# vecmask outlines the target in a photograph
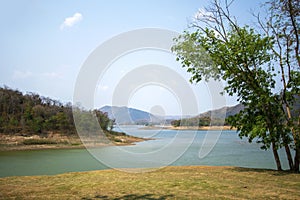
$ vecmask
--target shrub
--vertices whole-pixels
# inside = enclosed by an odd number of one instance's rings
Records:
[[[57,142],[49,139],[27,139],[23,141],[23,144],[26,145],[36,145],[51,144],[57,144]]]

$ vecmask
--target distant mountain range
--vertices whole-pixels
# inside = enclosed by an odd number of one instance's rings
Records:
[[[197,116],[202,117],[206,117],[223,118],[225,116],[226,118],[230,116],[232,116],[238,113],[245,108],[244,107],[242,104],[238,104],[234,106],[232,106],[222,107],[222,108],[209,111],[202,113]]]
[[[109,118],[117,120],[116,121],[116,123],[121,124],[156,124],[162,124],[160,123],[168,124],[173,120],[184,118],[189,118],[194,117],[196,116],[156,116],[148,112],[132,108],[125,107],[125,106],[121,107],[115,106],[105,106],[101,108],[100,107],[100,111],[105,112],[107,113]],[[239,104],[238,105],[229,107],[225,107],[218,109],[205,112],[198,115],[198,117],[206,117],[221,118],[225,115],[226,117],[237,114],[239,112],[243,109],[244,109],[243,105]]]
[[[115,119],[117,124],[145,124],[150,123],[155,124],[159,123],[163,120],[162,119],[148,112],[132,108],[125,107],[111,106],[105,106],[101,108],[100,107],[100,111],[105,112],[107,113],[109,118],[111,119]]]

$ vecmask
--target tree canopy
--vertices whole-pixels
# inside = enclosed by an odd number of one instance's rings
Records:
[[[229,118],[228,122],[238,129],[240,137],[248,137],[251,143],[254,139],[261,144],[263,149],[272,149],[278,170],[282,169],[278,151],[281,147],[285,148],[291,170],[299,171],[299,151],[300,147],[299,126],[300,120],[298,111],[294,112],[296,116],[291,116],[292,106],[295,102],[299,94],[300,78],[299,56],[298,52],[299,46],[298,32],[299,28],[299,1],[282,0],[272,0],[263,5],[272,12],[263,20],[257,15],[258,22],[262,28],[258,29],[247,25],[240,26],[235,18],[230,13],[230,3],[225,0],[223,4],[219,0],[214,0],[211,7],[206,9],[204,13],[192,25],[191,31],[186,31],[175,39],[176,44],[171,48],[177,55],[177,59],[192,74],[191,83],[212,78],[226,81],[227,85],[224,90],[230,95],[235,95],[240,103],[244,105],[245,109],[236,115]],[[293,161],[290,149],[295,150],[295,157]],[[284,11],[285,18],[280,14]],[[280,82],[285,82],[281,87]]]
[[[64,135],[77,134],[74,122],[71,102],[64,105],[64,104],[56,100],[51,99],[47,97],[43,97],[34,93],[30,93],[24,94],[17,90],[14,90],[7,87],[0,88],[0,133],[10,134],[13,135],[17,134],[30,135],[35,134],[42,135],[51,132],[56,132]],[[104,113],[97,109],[89,111],[81,109],[77,109],[80,110],[81,116],[91,116],[90,113],[95,115],[102,130],[106,131],[112,128],[114,121],[108,118],[107,113]],[[90,132],[99,128],[98,127],[90,126],[91,120],[86,117],[82,117],[80,123],[87,125],[85,126],[79,126],[88,128]]]

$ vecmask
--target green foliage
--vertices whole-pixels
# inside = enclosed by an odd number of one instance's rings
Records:
[[[198,82],[202,80],[204,75],[205,80],[208,80],[210,78],[219,79],[221,71],[218,66],[214,63],[209,54],[206,50],[202,45],[201,40],[198,39],[201,33],[197,31],[193,33],[189,33],[188,31],[184,31],[184,33],[177,38],[173,39],[177,44],[172,47],[172,51],[177,53],[177,61],[181,61],[183,67],[186,67],[188,72],[192,74],[190,81],[193,82]]]
[[[122,132],[110,131],[106,133],[108,134],[106,135],[110,134],[108,135],[119,136],[126,136],[126,134]]]
[[[171,125],[175,127],[179,127],[181,122],[180,120],[173,120],[172,122],[171,120]]]
[[[79,131],[83,133],[87,133],[87,134],[91,133],[95,133],[101,131],[108,131],[109,126],[112,122],[114,120],[109,119],[107,113],[104,113],[99,110],[91,110],[89,111],[77,109],[74,112],[76,120],[76,126],[78,130]]]
[[[47,144],[45,145],[52,144],[57,144],[57,142],[53,140],[47,139],[28,139],[24,140],[23,144],[26,145],[42,145]]]
[[[113,121],[109,119],[107,113],[104,113],[99,110],[95,110],[93,111],[97,118],[99,123],[102,130],[108,130],[109,127],[112,122]]]
[[[31,93],[24,95],[21,92],[4,87],[5,88],[0,88],[0,133],[6,133],[13,134],[24,133],[28,135],[35,134],[42,135],[50,131],[53,132],[58,132],[64,134],[76,134],[71,103],[64,105],[58,101],[47,98]],[[109,128],[113,128],[114,121],[109,119],[106,113],[103,113],[98,110],[90,111],[80,110],[81,121],[80,119],[79,127],[87,131],[95,131],[101,127],[105,132]],[[24,143],[33,143],[35,142],[30,140]]]
[[[184,35],[176,39],[177,43],[172,50],[177,53],[178,57],[182,62],[184,67],[188,67],[187,71],[192,73],[191,81],[198,82],[204,78],[206,80],[210,78],[227,80],[228,85],[224,90],[230,95],[237,95],[240,102],[248,108],[237,116],[230,118],[229,122],[238,128],[241,136],[249,136],[251,141],[255,137],[263,137],[262,142],[269,147],[265,142],[270,142],[265,138],[266,134],[262,128],[266,125],[268,120],[274,121],[277,116],[273,112],[275,105],[276,97],[271,95],[275,84],[273,79],[272,70],[263,68],[266,63],[270,61],[271,56],[269,51],[273,42],[268,38],[255,33],[254,30],[248,27],[236,27],[232,25],[228,31],[226,36],[226,40],[221,39],[211,30],[207,29],[199,29],[193,34],[185,32]],[[212,65],[205,58],[204,63],[205,67],[199,64],[199,59],[193,60],[193,57],[185,57],[191,49],[187,48],[185,41],[181,41],[183,37],[190,44],[196,44],[192,50],[192,55],[199,55],[196,57],[201,59],[203,48],[206,53],[205,56],[209,57]],[[255,119],[250,120],[249,116],[255,116]],[[254,130],[262,130],[260,133]],[[263,120],[263,123],[256,122]],[[280,109],[277,106],[276,110]],[[274,117],[270,119],[267,117]]]
[[[245,109],[235,116],[230,117],[227,121],[233,126],[237,127],[240,137],[248,137],[251,143],[255,138],[258,143],[262,144],[261,148],[266,149],[272,147],[278,169],[281,169],[279,157],[276,150],[284,146],[289,157],[289,146],[290,145],[296,144],[296,157],[300,158],[300,133],[295,131],[300,130],[299,111],[295,119],[288,114],[292,105],[296,102],[295,97],[299,95],[300,76],[299,47],[299,12],[299,5],[290,0],[285,1],[273,0],[269,2],[271,13],[271,18],[262,29],[267,33],[262,35],[253,28],[246,26],[240,27],[229,12],[229,5],[222,6],[219,1],[215,0],[213,2],[214,7],[205,11],[212,14],[194,24],[195,31],[191,33],[186,31],[175,40],[176,44],[171,48],[177,55],[177,59],[192,75],[190,80],[197,83],[203,79],[208,81],[211,77],[217,80],[223,80],[228,83],[224,90],[231,96],[236,95],[239,102],[245,106]],[[283,88],[278,88],[277,80],[280,75]],[[289,159],[290,166],[292,169],[292,162],[290,158]],[[276,93],[278,89],[282,91],[280,94]],[[296,164],[299,168],[299,158]],[[279,62],[277,68],[275,62]]]
[[[179,120],[175,120],[171,121],[171,125],[175,127],[184,126],[193,126],[197,127],[206,126],[221,126],[226,125],[222,119],[216,118],[211,119],[210,117],[194,117],[192,118],[186,118]]]

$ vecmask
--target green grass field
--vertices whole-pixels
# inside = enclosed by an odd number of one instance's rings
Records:
[[[107,170],[99,171],[70,173],[52,176],[39,176],[9,177],[0,179],[0,199],[144,199],[148,200],[161,199],[300,199],[300,174],[295,174],[270,170],[247,169],[243,168],[227,167],[220,167],[190,166],[188,167],[168,167],[156,171],[145,173],[128,173],[115,170]]]

